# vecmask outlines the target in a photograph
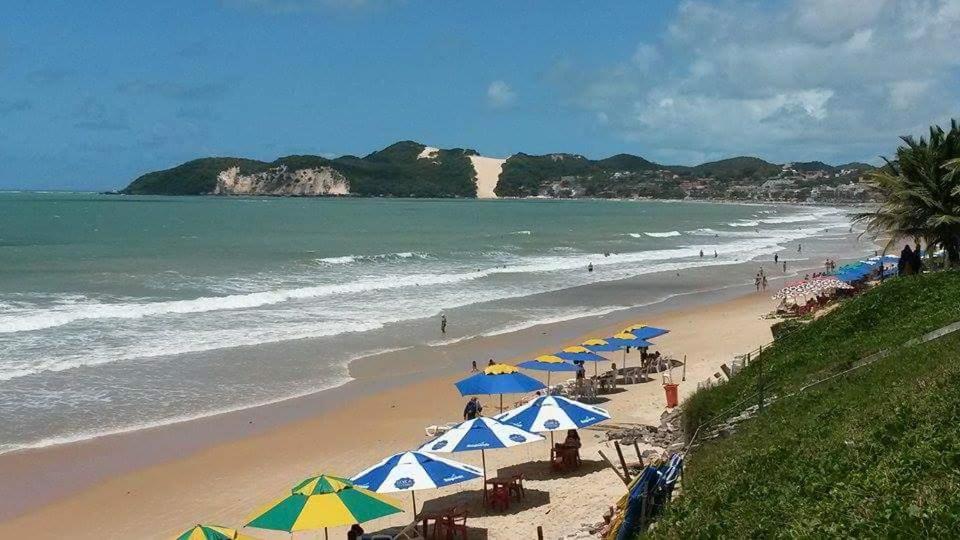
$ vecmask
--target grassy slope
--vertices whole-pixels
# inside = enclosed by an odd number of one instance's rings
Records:
[[[922,536],[946,537],[960,534],[960,385],[960,334],[922,345],[899,349],[888,358],[773,405],[758,419],[743,423],[735,436],[704,445],[692,455],[684,480],[684,492],[652,535],[666,537],[853,536],[857,537]],[[944,273],[888,282],[786,338],[773,348],[766,367],[778,394],[841,369],[853,360],[960,319],[960,273]],[[753,391],[756,366],[726,385],[695,395],[690,412],[704,418]]]

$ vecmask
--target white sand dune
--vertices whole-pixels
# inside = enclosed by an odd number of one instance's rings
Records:
[[[470,156],[471,162],[476,172],[477,180],[477,198],[497,198],[495,191],[505,159],[480,156]]]
[[[434,147],[425,146],[424,148],[418,156],[417,155],[418,159],[433,159],[437,157],[439,149]]]

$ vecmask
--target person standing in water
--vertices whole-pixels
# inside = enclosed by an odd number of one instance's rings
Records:
[[[446,333],[447,321],[445,314],[442,314],[440,323],[441,333],[445,334]]]
[[[718,256],[718,254],[716,250],[714,250],[714,258],[717,258]]]
[[[778,254],[775,253],[774,256],[774,263],[777,264],[778,262]]]
[[[703,258],[704,257],[704,253],[702,249],[701,249],[699,253],[700,258]]]
[[[591,261],[591,263],[589,263],[587,268],[588,272],[593,272],[594,268]]]
[[[798,247],[797,252],[800,253],[802,252],[802,244],[798,243]]]

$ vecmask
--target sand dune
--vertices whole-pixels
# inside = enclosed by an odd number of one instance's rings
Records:
[[[477,198],[497,198],[495,191],[498,181],[505,159],[480,156],[469,156],[477,175]]]

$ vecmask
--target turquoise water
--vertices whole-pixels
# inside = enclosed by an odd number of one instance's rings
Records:
[[[706,265],[720,268],[769,255],[808,238],[841,238],[848,228],[843,212],[832,208],[589,200],[426,200],[132,197],[57,193],[0,193],[0,418],[0,451],[189,417],[342,384],[349,360],[379,351],[499,333],[540,322],[565,319],[659,300],[590,295],[560,302],[540,294]],[[299,351],[264,359],[257,347],[285,342],[300,344]],[[212,386],[233,390],[221,400],[196,399]],[[450,333],[438,336],[436,321],[442,311],[450,318]]]

